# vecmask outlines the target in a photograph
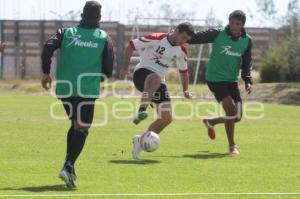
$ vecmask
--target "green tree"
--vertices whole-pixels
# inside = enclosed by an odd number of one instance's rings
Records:
[[[291,0],[288,5],[288,11],[285,17],[284,24],[281,29],[284,33],[284,38],[282,38],[282,42],[276,45],[270,47],[263,60],[263,64],[261,70],[261,75],[262,81],[267,82],[277,81],[300,82],[300,33],[300,9],[298,0]]]

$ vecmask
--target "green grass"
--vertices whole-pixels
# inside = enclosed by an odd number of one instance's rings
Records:
[[[118,99],[109,98],[102,100],[108,105],[109,119],[108,125],[104,127],[95,127],[91,129],[85,148],[78,161],[76,167],[79,190],[69,192],[57,177],[58,172],[61,168],[65,154],[66,133],[70,121],[52,119],[49,114],[50,104],[58,101],[48,96],[34,96],[15,94],[1,94],[0,101],[0,195],[23,194],[70,194],[93,193],[192,193],[197,192],[206,193],[295,192],[300,192],[300,107],[272,104],[265,104],[265,117],[260,120],[243,120],[237,127],[237,141],[242,154],[238,157],[226,156],[227,144],[223,125],[217,127],[217,141],[211,141],[206,137],[206,132],[199,119],[183,120],[174,121],[161,135],[161,147],[153,153],[142,153],[143,161],[137,162],[131,159],[131,139],[135,134],[143,132],[151,121],[151,117],[138,126],[132,124],[131,119],[119,120],[112,118],[112,106]],[[245,195],[237,196],[215,195],[206,195],[201,198],[299,198],[300,196],[253,196]],[[143,196],[143,198],[200,198],[199,196]],[[96,121],[103,117],[103,108],[97,106],[95,117]],[[179,105],[175,111],[183,116],[186,112],[187,107]],[[139,198],[139,196],[116,196],[112,198]],[[63,108],[59,104],[57,114],[64,115]],[[136,100],[122,100],[135,105]]]

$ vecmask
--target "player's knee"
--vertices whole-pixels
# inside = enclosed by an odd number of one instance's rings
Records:
[[[236,110],[234,105],[229,105],[224,108],[224,109],[227,116],[236,116],[237,114]]]
[[[151,85],[159,86],[161,83],[161,79],[158,75],[154,74],[153,75],[149,75],[148,84]]]
[[[236,123],[240,122],[242,118],[242,116],[237,116],[239,117],[236,117],[235,121],[234,119],[235,123]]]
[[[222,101],[222,103],[223,107],[226,114],[226,116],[233,116],[237,115],[237,112],[236,107],[232,99],[233,98],[228,97],[226,98]]]
[[[73,126],[74,130],[78,131],[86,135],[88,135],[88,131],[90,127],[90,125],[84,124],[82,124],[76,121],[73,121]]]
[[[241,105],[242,104],[238,103],[236,105],[236,111],[237,113],[236,114],[237,116],[235,120],[236,123],[240,122],[242,120],[243,114],[242,110]]]
[[[82,134],[83,135],[87,137],[89,133],[88,129],[89,131],[89,128],[81,127],[77,128],[79,127],[73,129],[75,130],[75,131]]]

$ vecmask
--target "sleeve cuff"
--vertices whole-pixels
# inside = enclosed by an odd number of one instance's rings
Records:
[[[248,77],[243,79],[246,85],[247,84],[251,84],[252,86],[253,83],[251,78]]]
[[[180,70],[178,71],[182,74],[187,74],[188,73],[188,69],[184,69],[186,70]]]
[[[133,50],[137,50],[136,49],[134,42],[131,40],[129,43]]]

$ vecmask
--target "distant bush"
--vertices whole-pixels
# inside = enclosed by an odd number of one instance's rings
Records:
[[[288,56],[288,54],[287,43],[280,43],[282,44],[275,45],[271,47],[270,48],[263,57],[262,64],[260,71],[261,78],[262,82],[282,82],[287,81],[287,77],[289,73],[288,60],[287,62]]]
[[[267,52],[263,58],[262,63],[261,70],[260,70],[262,82],[299,82],[300,80],[300,37],[292,37],[286,38],[286,41],[276,45],[272,46]]]
[[[288,6],[288,11],[286,16],[283,20],[284,24],[281,28],[285,34],[282,40],[283,42],[277,44],[271,47],[265,55],[263,59],[263,63],[261,69],[261,80],[264,82],[300,82],[300,19],[300,7],[299,0],[290,0]],[[271,2],[266,0],[262,2]]]

